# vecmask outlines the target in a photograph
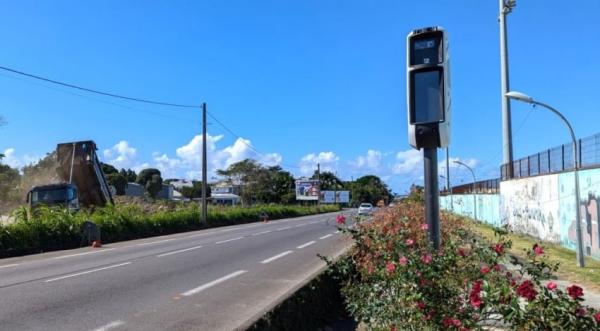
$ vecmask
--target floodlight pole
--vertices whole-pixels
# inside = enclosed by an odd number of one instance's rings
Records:
[[[508,0],[499,0],[499,15],[498,19],[500,28],[500,49],[501,71],[501,89],[502,119],[502,128],[503,132],[502,136],[503,152],[503,163],[507,165],[508,178],[513,178],[513,156],[511,111],[509,98],[505,95],[509,90],[508,54],[507,37],[506,17],[512,10],[515,5],[515,3]]]
[[[576,256],[579,267],[585,267],[582,230],[581,225],[581,218],[580,187],[578,170],[580,166],[579,161],[579,155],[577,145],[577,140],[571,125],[569,121],[556,109],[544,103],[535,100],[527,95],[517,92],[512,91],[505,94],[509,98],[510,98],[528,103],[541,106],[549,110],[558,116],[568,128],[572,140],[572,144],[574,159],[575,205],[576,213],[576,233],[577,239]]]
[[[439,203],[438,169],[437,156],[437,148],[423,148],[424,164],[425,213],[427,224],[429,228],[430,239],[433,244],[434,249],[439,249],[441,244],[440,235]]]
[[[207,110],[206,103],[202,103],[202,125],[203,129],[202,150],[202,203],[201,220],[201,224],[206,225],[207,223],[207,144],[206,140],[207,136],[206,127],[206,114]]]

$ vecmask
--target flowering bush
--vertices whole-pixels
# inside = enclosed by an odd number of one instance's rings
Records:
[[[433,249],[428,240],[428,227],[425,223],[423,205],[416,203],[404,203],[377,214],[371,222],[359,224],[352,229],[343,229],[353,235],[356,244],[355,248],[347,259],[332,265],[332,269],[344,280],[342,293],[345,297],[348,310],[356,320],[363,322],[372,330],[416,330],[431,329],[466,330],[479,329],[493,322],[512,329],[559,330],[585,330],[600,329],[600,314],[595,310],[581,305],[583,294],[581,288],[575,285],[568,288],[566,293],[558,289],[555,283],[551,282],[544,286],[541,282],[552,272],[557,270],[557,266],[548,263],[541,246],[537,245],[528,252],[528,261],[518,268],[510,268],[505,251],[511,247],[511,242],[504,237],[505,232],[498,231],[498,241],[493,243],[485,241],[468,230],[463,218],[443,213],[441,229],[442,247],[437,251]]]

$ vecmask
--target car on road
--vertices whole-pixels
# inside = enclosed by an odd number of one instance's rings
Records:
[[[358,215],[368,215],[372,213],[373,211],[373,205],[370,203],[361,203],[359,206],[358,211]]]

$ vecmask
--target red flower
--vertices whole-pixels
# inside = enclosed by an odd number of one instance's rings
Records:
[[[496,263],[493,267],[493,270],[497,272],[503,271],[502,270],[503,267],[501,265],[497,264]]]
[[[568,295],[575,299],[579,298],[583,296],[583,289],[580,287],[576,285],[571,285],[573,286],[567,287]]]
[[[482,274],[487,274],[490,270],[490,268],[489,267],[484,265],[480,270]]]
[[[539,245],[537,244],[536,243],[533,247],[534,252],[536,256],[540,256],[540,255],[544,254],[543,248]]]
[[[423,225],[422,223],[420,227],[421,229],[422,230],[428,230],[428,228],[429,228],[427,223],[423,223]]]
[[[600,312],[597,313],[593,315],[596,322],[599,323],[600,323]]]
[[[390,329],[390,331],[397,331],[397,329],[395,325],[392,325]]]
[[[345,220],[346,220],[345,216],[342,214],[338,214],[336,218],[337,224],[345,224]]]
[[[482,305],[482,300],[480,295],[481,289],[481,287],[483,283],[482,281],[478,281],[473,284],[469,297],[470,303],[473,307],[478,308]]]
[[[547,288],[552,291],[556,289],[557,288],[557,284],[555,282],[551,281],[546,285]]]
[[[425,305],[422,301],[418,301],[420,302],[417,302],[417,307],[422,310],[424,310],[426,306]]]
[[[580,317],[584,317],[587,313],[587,310],[584,308],[581,307],[577,309],[576,314],[576,315]]]
[[[538,293],[535,289],[534,285],[531,281],[527,280],[526,280],[519,285],[516,291],[518,295],[522,297],[527,299],[528,301],[532,301],[534,300]]]
[[[386,265],[386,269],[388,273],[390,273],[394,272],[395,268],[395,266],[392,262],[388,262]]]
[[[412,246],[414,244],[414,240],[412,239],[407,239],[405,242],[407,246]]]
[[[452,322],[455,327],[460,327],[462,325],[461,321],[457,319],[453,319]]]
[[[399,260],[399,264],[403,266],[407,265],[408,261],[408,259],[406,257],[402,256]]]
[[[421,260],[424,264],[430,264],[432,260],[432,258],[431,254],[424,254],[426,255],[422,255]]]
[[[465,257],[466,256],[466,252],[465,252],[464,248],[460,247],[458,249],[458,253],[461,257]]]
[[[504,253],[504,249],[503,244],[499,243],[494,246],[494,248],[495,252],[499,255],[503,255]]]

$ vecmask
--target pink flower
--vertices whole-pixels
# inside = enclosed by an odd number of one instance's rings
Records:
[[[581,308],[578,308],[576,312],[577,316],[582,317],[583,317],[587,314],[587,310],[585,308],[579,307]]]
[[[464,248],[460,247],[458,249],[458,253],[461,257],[465,257],[466,256],[466,252]]]
[[[484,265],[480,270],[482,274],[487,274],[490,270],[490,268],[489,267]]]
[[[422,230],[428,230],[428,228],[429,228],[427,223],[423,223],[423,225],[422,223],[420,227],[421,229]]]
[[[407,265],[408,261],[408,259],[406,257],[402,256],[399,260],[399,264],[403,266]]]
[[[557,288],[557,284],[555,282],[551,281],[546,285],[547,288],[552,291],[556,289]]]
[[[345,220],[346,220],[345,216],[342,214],[338,214],[336,218],[337,224],[345,224]]]
[[[533,249],[535,253],[536,256],[540,256],[540,255],[544,254],[543,248],[540,245],[536,244],[533,247]]]
[[[405,242],[407,246],[412,246],[414,244],[414,240],[412,239],[407,239]]]
[[[600,312],[599,312],[595,314],[594,313],[594,318],[597,323],[600,323]]]
[[[424,264],[430,264],[432,260],[432,258],[431,254],[424,254],[426,255],[422,255],[421,260]]]
[[[499,243],[500,244],[496,244],[494,247],[495,252],[499,255],[505,254],[504,253],[504,249],[503,244]]]
[[[386,265],[386,269],[388,273],[390,273],[394,272],[395,268],[395,266],[392,262],[388,262]]]
[[[516,291],[518,295],[522,297],[527,299],[529,301],[533,301],[537,295],[538,293],[535,289],[534,285],[531,281],[527,280],[524,281],[524,282],[519,285]]]

